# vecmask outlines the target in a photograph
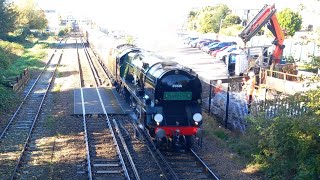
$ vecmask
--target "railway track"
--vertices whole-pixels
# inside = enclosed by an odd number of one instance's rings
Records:
[[[128,134],[128,130],[123,130],[132,128],[131,135],[127,135],[128,138],[124,141],[132,147],[136,143],[144,143],[147,147],[148,151],[151,155],[155,161],[156,165],[160,171],[159,178],[164,179],[214,179],[218,180],[219,178],[192,149],[188,150],[184,152],[173,152],[175,151],[170,152],[160,151],[156,147],[151,138],[145,129],[139,128],[137,127],[136,123],[131,120],[120,118],[122,123],[127,124],[131,124],[125,128],[121,128],[124,134]],[[98,58],[100,63],[104,70],[107,75],[110,76],[107,71],[109,70],[104,66],[102,61]],[[143,139],[140,141],[129,138],[137,136]]]
[[[81,86],[82,112],[83,123],[86,148],[86,163],[88,178],[93,179],[140,179],[140,178],[130,154],[126,146],[123,142],[124,138],[120,132],[116,120],[111,121],[107,113],[98,88],[102,83],[97,67],[95,67],[92,58],[81,40],[81,48],[84,50],[85,56],[81,56],[87,60],[93,77],[94,77],[95,87],[103,112],[104,113],[96,116],[88,115],[86,113],[85,105],[82,88],[85,84],[86,80],[83,71],[84,65],[83,65],[79,55],[79,48],[77,48],[79,65]]]
[[[52,83],[58,66],[61,60],[63,54],[63,50],[61,49],[62,41],[60,41],[58,47],[49,59],[46,65],[30,88],[25,97],[16,111],[11,118],[9,122],[3,131],[0,136],[0,179],[13,179],[18,178],[19,175],[17,173],[22,163],[25,163],[24,159],[27,151],[31,148],[30,143],[31,138],[33,132],[36,127],[37,120],[40,114],[43,103],[46,97]]]

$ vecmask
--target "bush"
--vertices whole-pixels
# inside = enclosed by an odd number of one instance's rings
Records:
[[[238,36],[238,35],[243,27],[242,25],[236,24],[238,25],[233,25],[229,27],[225,28],[222,28],[220,33],[224,35],[231,36]]]
[[[313,109],[318,109],[320,93],[318,93],[308,101],[311,101],[306,105],[311,109],[309,114],[297,117],[288,117],[287,114],[281,113],[277,114],[276,118],[266,119],[262,112],[259,117],[251,118],[248,121],[250,125],[246,136],[251,137],[247,139],[247,144],[256,145],[256,148],[247,149],[252,152],[253,161],[262,164],[262,169],[266,174],[268,178],[277,179],[318,179],[320,175],[320,118]],[[295,98],[296,101],[290,101],[296,104],[299,98]],[[317,105],[312,106],[313,102]],[[285,107],[283,110],[287,110]]]
[[[70,27],[66,27],[66,28],[60,30],[58,34],[59,38],[60,37],[67,35],[71,30],[71,28]]]
[[[9,55],[21,56],[25,51],[24,47],[21,45],[20,44],[6,41],[1,41],[0,39],[0,49],[5,53]]]
[[[18,103],[19,99],[16,94],[12,92],[12,91],[0,84],[0,109],[1,109],[0,113],[2,113],[6,112],[11,108],[17,103]]]

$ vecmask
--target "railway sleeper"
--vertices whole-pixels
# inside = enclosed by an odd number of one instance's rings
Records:
[[[122,174],[123,172],[123,170],[98,170],[96,171],[95,172],[95,173],[100,174]]]

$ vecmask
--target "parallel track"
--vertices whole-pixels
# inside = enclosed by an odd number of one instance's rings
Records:
[[[0,136],[0,179],[14,179],[23,159],[25,152],[28,148],[31,136],[35,127],[38,118],[45,99],[52,83],[58,66],[62,57],[63,52],[60,48],[61,44],[61,40],[59,45],[48,61],[46,65],[41,72],[27,93],[22,102],[16,111],[3,131]]]
[[[84,49],[86,58],[88,62],[96,83],[96,91],[98,95],[101,106],[105,115],[101,115],[97,118],[91,117],[87,117],[86,115],[84,103],[83,90],[81,89],[81,93],[83,114],[83,120],[85,139],[86,148],[87,170],[89,179],[102,178],[113,178],[117,179],[121,178],[130,179],[133,177],[136,179],[140,179],[140,178],[130,154],[122,140],[124,139],[119,131],[115,132],[115,129],[119,129],[116,121],[111,122],[107,113],[100,94],[98,90],[98,86],[102,85],[101,79],[97,70],[89,53],[83,43],[81,42],[82,46],[80,46]],[[80,74],[81,84],[82,89],[84,80],[81,72]],[[79,67],[81,67],[79,52],[77,47]],[[126,161],[130,162],[130,171],[127,167]],[[123,157],[123,151],[127,154]],[[121,143],[119,143],[117,137],[120,139]]]

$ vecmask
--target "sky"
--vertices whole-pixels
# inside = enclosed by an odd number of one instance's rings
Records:
[[[117,29],[125,29],[132,32],[146,33],[151,31],[156,32],[172,31],[178,27],[187,16],[188,12],[195,7],[202,7],[208,5],[215,5],[219,3],[227,4],[231,8],[246,9],[250,8],[257,9],[261,9],[264,4],[271,4],[275,3],[277,8],[290,7],[298,6],[298,5],[301,0],[290,0],[289,5],[287,0],[207,0],[163,0],[159,1],[153,0],[77,0],[35,0],[39,5],[41,7],[45,9],[57,9],[63,12],[69,12],[79,17],[88,17],[93,19],[101,25]]]

